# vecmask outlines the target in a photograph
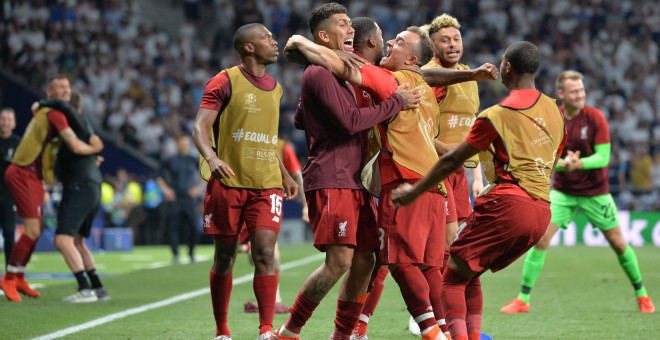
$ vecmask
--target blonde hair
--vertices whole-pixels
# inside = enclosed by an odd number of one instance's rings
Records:
[[[584,78],[582,73],[572,70],[567,70],[562,72],[557,76],[556,83],[556,88],[560,90],[564,90],[564,82],[566,79],[577,80],[581,80]]]
[[[444,13],[441,15],[436,17],[431,23],[429,27],[429,35],[431,36],[441,29],[449,27],[453,27],[460,30],[460,24],[456,18],[450,15]]]

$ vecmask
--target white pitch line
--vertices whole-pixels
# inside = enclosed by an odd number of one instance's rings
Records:
[[[170,305],[179,302],[194,298],[209,293],[209,287],[182,294],[163,300],[133,308],[105,316],[88,322],[34,338],[33,340],[46,340],[55,339],[108,323],[129,316]],[[299,260],[282,264],[280,268],[281,271],[297,267],[317,261],[326,257],[324,253],[320,253],[309,257],[303,258]],[[233,280],[233,285],[237,285],[252,281],[254,274],[248,274]]]

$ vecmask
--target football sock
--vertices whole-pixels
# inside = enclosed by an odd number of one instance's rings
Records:
[[[96,274],[96,269],[92,269],[86,272],[87,276],[89,279],[91,284],[91,288],[95,289],[100,288],[104,287],[103,286],[97,273]]]
[[[368,296],[365,303],[357,325],[357,332],[360,336],[367,334],[368,323],[370,318],[374,313],[384,289],[384,282],[389,272],[388,266],[382,266],[377,270],[377,274],[372,279]]]
[[[627,245],[627,247],[623,254],[617,254],[618,259],[621,266],[628,277],[633,286],[635,290],[635,294],[637,297],[644,296],[648,296],[646,289],[642,283],[642,277],[637,258],[636,253],[630,245]]]
[[[306,322],[311,316],[315,309],[318,307],[319,303],[313,300],[306,296],[300,291],[295,301],[290,310],[290,315],[284,326],[288,331],[295,334],[299,334],[302,328]]]
[[[432,312],[432,307],[429,298],[429,287],[425,277],[417,266],[410,264],[398,264],[400,265],[390,267],[392,276],[399,286],[403,298],[409,312],[420,326],[420,330],[425,330],[434,326],[437,326],[434,314]]]
[[[528,252],[526,256],[523,268],[521,284],[522,286],[521,292],[518,294],[518,298],[522,300],[526,303],[529,303],[531,296],[530,297],[531,291],[543,268],[547,251],[543,250],[537,250],[536,248],[532,247]]]
[[[24,234],[22,234],[18,241],[15,245],[11,255],[9,261],[8,265],[12,267],[16,268],[16,270],[8,271],[6,275],[8,280],[18,277],[20,279],[24,279],[24,270],[26,265],[30,258],[35,246],[36,242]]]
[[[442,303],[442,282],[443,278],[439,267],[431,267],[423,271],[422,271],[429,285],[430,291],[429,297],[433,310],[436,321],[439,326],[443,324],[445,329],[441,329],[443,333],[447,330],[443,308]]]
[[[360,314],[364,306],[364,301],[367,295],[363,295],[364,298],[358,298],[359,301],[347,301],[337,300],[337,305],[335,322],[335,335],[338,332],[345,337],[350,337],[357,322]]]
[[[468,334],[466,320],[467,309],[466,302],[466,287],[470,280],[464,277],[450,268],[446,267],[443,274],[443,284],[442,301],[445,308],[446,317],[452,338],[453,339],[468,339]]]
[[[474,334],[480,335],[482,326],[483,300],[482,286],[479,277],[474,277],[468,284],[465,291],[466,313],[466,322],[469,338],[472,339]],[[478,335],[476,339],[480,339]]]
[[[222,276],[217,274],[211,269],[209,277],[213,312],[216,325],[216,336],[223,335],[231,336],[227,322],[228,318],[228,314],[229,300],[231,295],[233,279],[232,273]]]
[[[277,275],[260,275],[254,276],[253,283],[253,287],[258,306],[260,327],[260,334],[267,332],[272,330],[275,311],[275,305],[277,286]]]
[[[84,271],[80,271],[73,274],[78,284],[78,290],[89,289],[90,287],[88,282],[86,278],[85,279]]]

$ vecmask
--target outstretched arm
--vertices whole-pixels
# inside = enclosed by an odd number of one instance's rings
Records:
[[[310,63],[322,66],[329,70],[332,74],[341,79],[349,81],[352,85],[362,86],[362,77],[357,67],[358,63],[353,59],[341,58],[332,50],[324,46],[315,43],[300,35],[293,35],[288,41],[284,49],[284,54],[290,61],[299,63],[305,59]]]
[[[499,73],[496,67],[490,63],[486,63],[479,67],[479,68],[467,70],[459,70],[437,67],[429,68],[425,68],[421,70],[425,81],[432,87],[438,87],[447,86],[458,83],[469,81],[496,80],[498,77]]]

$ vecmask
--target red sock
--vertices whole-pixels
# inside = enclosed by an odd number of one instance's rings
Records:
[[[285,328],[293,333],[298,334],[300,333],[301,329],[305,324],[319,304],[320,303],[311,299],[306,296],[300,291],[294,303],[290,309],[290,315],[284,326]]]
[[[24,268],[29,260],[33,251],[35,247],[36,242],[26,235],[22,234],[19,239],[16,243],[13,249],[9,260],[7,265],[19,268],[20,271],[8,271],[6,277],[9,280],[15,277],[22,279],[24,278]]]
[[[436,325],[435,317],[432,312],[432,307],[429,298],[429,287],[427,282],[419,267],[411,264],[400,264],[390,268],[392,276],[398,284],[404,300],[410,313],[415,319],[419,325],[421,330],[423,331]]]
[[[432,307],[433,305],[433,310],[436,321],[439,322],[445,319],[445,316],[442,304],[442,282],[443,278],[439,267],[431,267],[423,271],[423,273],[429,285],[430,292],[429,296]],[[448,329],[445,323],[444,328],[440,325],[443,333]]]
[[[444,273],[442,300],[445,310],[447,320],[452,339],[467,339],[466,312],[465,290],[469,280],[446,266]]]
[[[474,277],[466,287],[465,295],[467,312],[466,317],[466,321],[468,333],[471,339],[476,333],[478,335],[477,340],[480,336],[482,324],[483,298],[481,283],[479,277]]]
[[[370,318],[374,313],[384,289],[384,282],[389,272],[388,266],[381,266],[377,271],[376,275],[373,276],[370,285],[369,295],[366,300],[355,330],[360,336],[364,336],[367,332],[368,324]]]
[[[211,270],[209,278],[213,312],[216,324],[216,336],[223,335],[231,336],[228,324],[228,314],[229,302],[232,289],[233,280],[232,273],[230,273],[224,276],[220,276]]]
[[[335,323],[335,334],[338,332],[345,337],[350,338],[353,331],[359,318],[361,312],[364,306],[364,301],[359,302],[355,301],[347,301],[337,300],[337,305]]]
[[[253,285],[254,293],[256,297],[259,311],[260,329],[260,334],[267,332],[272,330],[275,311],[275,305],[277,286],[277,275],[260,275],[253,278]]]

